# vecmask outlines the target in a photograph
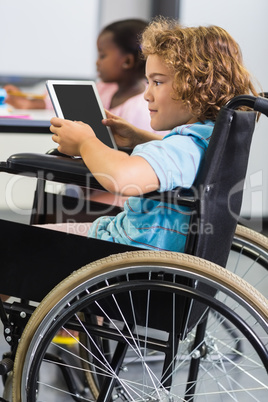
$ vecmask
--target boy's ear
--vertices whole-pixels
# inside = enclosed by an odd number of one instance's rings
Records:
[[[123,64],[122,65],[123,69],[130,69],[134,67],[135,63],[135,59],[133,54],[130,53],[125,56],[125,60]]]

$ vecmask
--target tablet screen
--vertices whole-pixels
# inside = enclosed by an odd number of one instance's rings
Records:
[[[74,82],[76,81],[67,82],[69,81],[47,81],[47,87],[57,116],[67,119],[81,121],[90,125],[98,138],[109,147],[116,148],[111,132],[107,127],[103,125],[101,121],[105,116],[98,94],[96,91],[95,83],[89,82],[84,83],[80,81]]]

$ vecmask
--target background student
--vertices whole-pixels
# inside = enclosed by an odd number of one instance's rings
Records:
[[[118,21],[108,25],[101,31],[97,39],[98,57],[96,63],[97,71],[99,80],[97,84],[98,91],[103,104],[106,109],[123,118],[140,128],[151,131],[150,121],[150,117],[143,94],[146,88],[145,73],[145,61],[142,55],[140,47],[140,37],[147,25],[146,21],[139,19],[128,19]],[[5,102],[18,109],[34,109],[53,108],[48,95],[40,95],[39,99],[27,98],[25,93],[21,93],[18,87],[11,85],[4,86],[8,94]]]

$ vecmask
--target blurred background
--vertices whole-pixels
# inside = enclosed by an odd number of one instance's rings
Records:
[[[96,39],[101,28],[111,22],[122,19],[135,17],[149,20],[158,15],[164,15],[177,19],[182,25],[218,25],[226,29],[240,45],[246,65],[264,91],[268,92],[268,56],[266,40],[268,36],[268,26],[267,22],[268,8],[268,0],[222,0],[105,0],[38,0],[0,0],[1,31],[0,50],[0,87],[8,83],[12,83],[22,88],[30,88],[34,91],[44,91],[44,80],[49,79],[96,79],[95,61],[97,56]],[[257,126],[253,140],[247,177],[245,185],[245,192],[242,210],[242,222],[261,232],[266,226],[268,214],[267,187],[268,158],[266,154],[268,147],[268,123],[263,116]],[[26,151],[43,152],[51,143],[49,136],[34,136],[1,134],[0,139],[0,161],[13,153]],[[7,200],[2,200],[3,193],[0,200],[0,207],[5,213]],[[24,183],[23,188],[28,188]]]

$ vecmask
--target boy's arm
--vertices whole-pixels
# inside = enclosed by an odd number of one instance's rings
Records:
[[[122,118],[117,116],[106,110],[107,118],[102,121],[104,125],[110,127],[113,133],[116,142],[119,147],[127,147],[133,149],[136,145],[144,143],[153,140],[160,140],[164,137],[155,133],[140,129],[127,122],[126,120]]]
[[[80,155],[91,172],[101,185],[109,191],[115,193],[119,193],[126,196],[134,196],[159,189],[159,183],[158,178],[149,163],[143,158],[139,156],[130,156],[124,152],[119,151],[109,148],[97,139],[93,131],[89,125],[79,122],[74,122],[54,117],[51,121],[52,125],[50,129],[55,134],[51,137],[55,142],[59,144],[58,150],[69,155]]]

